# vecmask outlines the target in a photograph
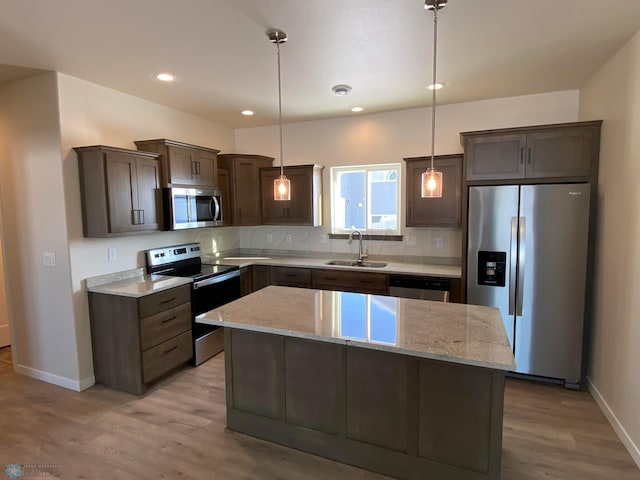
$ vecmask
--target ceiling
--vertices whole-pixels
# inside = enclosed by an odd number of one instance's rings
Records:
[[[286,122],[352,115],[351,106],[363,106],[363,114],[431,105],[431,92],[425,88],[431,81],[433,14],[423,9],[423,0],[189,0],[181,3],[174,0],[0,0],[0,84],[49,70],[57,71],[159,103],[235,128],[277,124],[277,81],[276,50],[264,32],[275,27],[286,31],[290,41],[281,46],[283,113]],[[640,0],[451,0],[439,15],[438,48],[438,79],[448,85],[438,92],[438,103],[454,103],[578,88],[640,28]],[[167,70],[179,76],[177,82],[166,85],[154,79],[154,74]],[[331,86],[343,83],[353,86],[352,92],[343,98],[332,94]],[[240,115],[243,109],[255,110],[253,118]]]

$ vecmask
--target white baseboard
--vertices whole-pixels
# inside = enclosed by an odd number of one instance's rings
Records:
[[[88,377],[79,381],[57,375],[47,372],[20,365],[14,365],[14,372],[36,379],[78,392],[85,390],[95,384],[95,377],[93,376]]]
[[[588,376],[587,381],[589,390],[598,405],[628,451],[636,464],[637,464],[640,469],[640,450],[633,440],[628,434],[595,385]]]

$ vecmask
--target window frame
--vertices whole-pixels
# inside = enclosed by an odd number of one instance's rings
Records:
[[[352,230],[356,229],[369,236],[397,236],[401,235],[402,201],[401,195],[402,185],[402,163],[385,163],[383,164],[349,165],[350,166],[334,166],[330,168],[330,191],[331,235],[348,235]],[[365,174],[365,201],[366,205],[365,218],[365,228],[344,228],[336,226],[338,202],[335,200],[338,193],[338,175],[342,173],[354,172],[361,172],[363,170]],[[371,214],[371,183],[369,179],[370,172],[379,171],[384,170],[396,170],[396,228],[372,228],[369,226]]]

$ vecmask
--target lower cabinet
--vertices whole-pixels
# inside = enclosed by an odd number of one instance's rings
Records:
[[[359,272],[341,270],[319,269],[314,269],[312,273],[312,287],[316,289],[329,290],[341,290],[359,293],[378,294],[385,295],[389,293],[389,282],[388,275],[383,273]]]
[[[190,294],[189,286],[185,285],[138,298],[90,292],[89,301],[94,370],[96,382],[115,389],[135,394],[143,394],[149,385],[162,378],[191,359],[193,355]]]
[[[276,266],[271,268],[271,285],[311,288],[312,270],[309,268],[291,267]]]

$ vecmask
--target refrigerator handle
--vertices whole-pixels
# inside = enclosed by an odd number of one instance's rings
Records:
[[[523,300],[524,284],[525,262],[526,225],[526,217],[520,217],[520,226],[518,246],[518,281],[517,290],[518,294],[517,305],[517,316],[522,316],[523,312]]]
[[[508,314],[513,316],[514,310],[516,287],[516,269],[517,247],[518,221],[518,217],[512,217],[511,221],[510,240],[510,251],[509,274],[509,299]]]

